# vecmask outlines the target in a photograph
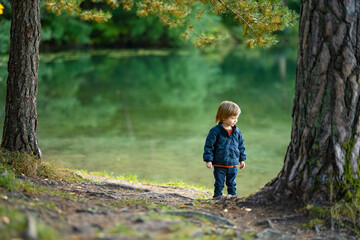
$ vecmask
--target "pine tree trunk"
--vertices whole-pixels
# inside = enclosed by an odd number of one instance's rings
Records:
[[[326,201],[340,199],[348,192],[353,190],[353,181],[358,181],[359,165],[360,134],[359,73],[360,49],[360,1],[354,0],[302,0],[300,16],[299,39],[299,45],[294,105],[292,115],[293,119],[291,137],[291,141],[287,150],[282,171],[268,186],[267,191],[276,199],[295,199],[303,201]]]
[[[37,132],[37,89],[39,61],[39,45],[41,32],[40,15],[40,0],[11,0],[12,10],[10,48],[10,54],[8,68],[7,91],[5,113],[5,117],[1,147],[13,151],[18,151],[32,153],[41,157],[41,153],[38,145]]]

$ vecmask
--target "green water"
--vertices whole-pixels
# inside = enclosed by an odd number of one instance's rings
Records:
[[[238,125],[243,134],[248,157],[246,168],[240,171],[237,178],[239,195],[244,195],[255,191],[277,175],[281,168],[288,143],[290,139],[291,119],[291,109],[295,76],[295,61],[287,59],[286,64],[286,75],[281,75],[279,69],[279,57],[269,53],[255,52],[250,54],[234,51],[221,54],[203,54],[196,52],[136,51],[101,51],[89,53],[76,52],[41,55],[39,75],[38,112],[39,128],[39,142],[45,160],[56,162],[65,167],[83,169],[91,171],[106,171],[115,175],[125,175],[132,174],[138,177],[160,182],[179,181],[212,187],[214,182],[212,171],[206,168],[202,159],[203,145],[209,129],[214,125],[215,114],[220,101],[231,100],[238,103],[242,110]],[[7,60],[3,57],[0,63],[0,126],[2,131],[4,112],[6,72]]]

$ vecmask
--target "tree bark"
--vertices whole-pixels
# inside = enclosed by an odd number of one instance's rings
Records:
[[[299,44],[295,93],[292,116],[293,120],[292,126],[291,139],[285,158],[283,168],[277,177],[268,185],[267,192],[277,200],[284,199],[295,199],[303,201],[330,201],[343,198],[348,191],[356,191],[353,183],[358,182],[360,138],[359,70],[360,52],[360,2],[356,0],[348,0],[344,1],[336,0],[302,0],[299,31]]]
[[[5,117],[1,147],[11,151],[18,151],[32,153],[41,157],[41,153],[38,145],[37,130],[37,89],[39,61],[39,46],[41,33],[40,14],[40,0],[11,0],[12,10],[11,28],[10,39],[10,53],[8,65],[7,93],[6,98]]]

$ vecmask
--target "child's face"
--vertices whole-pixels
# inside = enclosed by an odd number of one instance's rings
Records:
[[[235,116],[231,116],[223,121],[222,124],[225,126],[229,126],[233,127],[237,122],[238,118],[239,115],[233,115]]]

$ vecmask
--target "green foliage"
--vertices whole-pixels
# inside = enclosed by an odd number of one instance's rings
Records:
[[[0,19],[0,54],[2,54],[7,53],[10,47],[10,31],[11,21],[7,19]]]
[[[43,15],[42,26],[42,45],[45,44],[45,46],[52,44],[58,45],[69,46],[79,45],[90,44],[90,36],[92,29],[88,23],[78,20],[74,17],[68,16],[56,16],[51,13],[47,13]]]
[[[294,24],[296,19],[296,14],[288,9],[280,0],[271,1],[265,0],[259,1],[245,0],[241,1],[223,0],[203,0],[195,1],[177,0],[173,1],[157,0],[140,1],[137,6],[138,10],[138,15],[147,17],[150,13],[159,17],[160,22],[170,27],[175,27],[186,24],[187,29],[182,35],[183,38],[192,38],[195,46],[201,47],[205,45],[214,44],[223,38],[223,36],[217,36],[209,32],[198,33],[195,29],[192,19],[195,15],[196,20],[201,19],[204,12],[204,8],[208,12],[214,11],[216,15],[220,15],[227,14],[231,15],[234,20],[239,22],[243,27],[243,35],[249,39],[245,42],[251,48],[257,45],[261,47],[268,47],[278,42],[273,34],[276,31],[280,31]],[[205,7],[199,7],[201,5]]]
[[[229,0],[175,0],[171,1],[165,0],[144,0],[135,2],[131,0],[111,1],[105,1],[99,0],[95,2],[115,8],[119,7],[119,3],[128,11],[136,6],[138,16],[147,17],[151,14],[157,16],[162,24],[169,27],[173,27],[186,26],[186,30],[181,34],[182,38],[187,39],[192,38],[193,44],[197,47],[214,44],[225,37],[216,34],[212,31],[206,31],[198,33],[193,22],[202,19],[204,12],[210,12],[214,11],[216,15],[231,14],[234,20],[242,24],[244,30],[243,34],[249,39],[246,42],[248,46],[252,48],[256,45],[263,47],[268,47],[278,42],[273,34],[276,31],[282,31],[287,27],[291,27],[295,22],[297,15],[283,4],[281,0],[262,0],[258,1],[250,0],[235,1]],[[83,1],[47,0],[45,4],[47,9],[59,15],[63,12],[70,14],[81,16],[82,20],[90,20],[100,22],[108,21],[111,17],[111,12],[107,10],[103,11],[91,6],[90,10],[80,8]]]
[[[1,0],[0,5],[0,19],[4,17],[6,17],[10,15],[9,12],[10,14],[10,0]]]
[[[250,47],[258,45],[264,47],[274,45],[277,41],[274,34],[281,35],[283,45],[288,46],[289,42],[293,45],[297,43],[297,34],[290,28],[286,29],[286,33],[279,32],[286,27],[290,27],[294,24],[295,14],[282,5],[281,1],[255,1],[251,0],[234,2],[228,0],[224,1],[202,1],[198,0],[186,1],[129,0],[115,1],[92,1],[48,0],[42,3],[42,42],[40,46],[42,50],[57,50],[60,46],[64,48],[93,45],[104,47],[180,47],[194,45],[198,47],[215,44],[228,38],[230,34],[237,39],[239,43],[245,43]],[[2,0],[6,11],[0,20],[0,53],[7,53],[9,49],[11,8],[9,0]],[[299,0],[287,1],[289,8],[297,9],[299,5]],[[262,13],[266,9],[272,9],[267,13]],[[60,16],[64,12],[69,16]],[[192,41],[184,41],[180,39],[190,39]]]
[[[139,46],[144,47],[156,47],[160,48],[167,47],[177,47],[186,44],[185,42],[180,40],[179,36],[183,28],[169,28],[161,24],[156,16],[149,16],[146,18],[139,18],[136,14],[136,10],[126,11],[120,8],[111,11],[113,16],[109,21],[102,23],[91,23],[93,30],[91,34],[92,43],[101,46],[126,46],[135,47]]]
[[[10,46],[10,39],[11,13],[10,11],[11,7],[10,0],[0,0],[1,3],[4,9],[3,10],[3,15],[0,15],[0,54],[8,53]],[[1,76],[0,77],[0,82],[1,80]],[[0,73],[1,74],[1,70]]]
[[[303,227],[311,229],[317,225],[324,225],[325,221],[324,219],[315,218],[309,221],[309,222],[302,225]]]
[[[111,13],[108,11],[99,10],[94,8],[88,10],[84,9],[80,6],[85,0],[74,1],[62,0],[46,0],[45,3],[46,9],[56,14],[56,15],[60,15],[65,12],[70,15],[79,16],[83,20],[88,20],[92,21],[101,22],[108,21],[111,17]],[[104,4],[114,8],[118,7],[118,1],[113,0],[109,0],[105,1],[97,0],[92,2],[103,2]]]

